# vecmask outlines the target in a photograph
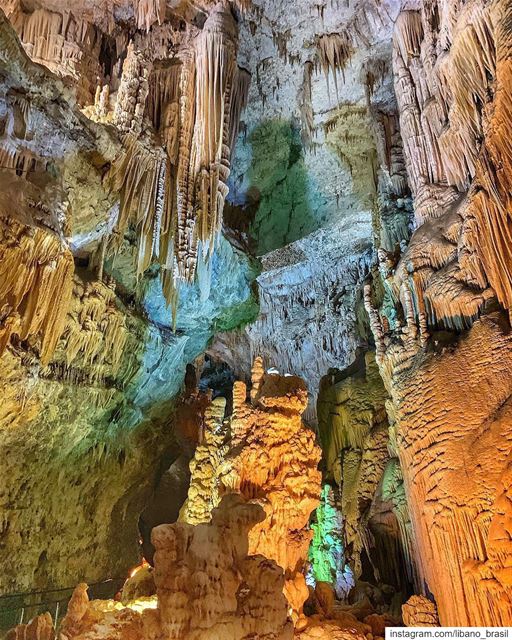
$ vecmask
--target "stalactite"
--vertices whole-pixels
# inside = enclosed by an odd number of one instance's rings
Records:
[[[144,29],[148,32],[154,23],[161,24],[165,18],[166,6],[166,0],[133,0],[136,22],[139,29]]]
[[[229,125],[231,102],[236,65],[237,28],[230,10],[219,4],[219,10],[209,17],[198,39],[196,47],[196,115],[197,121],[193,146],[195,161],[193,167],[196,183],[195,201],[196,205],[195,230],[198,239],[204,247],[212,249],[215,237],[222,221],[222,210],[227,191],[226,185],[229,174]],[[197,260],[195,256],[190,256],[192,269],[184,274],[188,278],[193,276]]]
[[[424,33],[420,11],[402,11],[399,15],[396,21],[393,39],[394,39],[394,45],[398,50],[403,61],[407,64],[411,57],[417,56],[419,52]]]
[[[314,114],[312,104],[312,80],[314,69],[314,64],[310,61],[304,62],[303,76],[299,99],[302,126],[301,129],[301,133],[305,146],[308,147],[311,145],[315,127],[314,122]]]
[[[3,352],[12,335],[16,335],[22,340],[37,336],[41,338],[40,358],[43,365],[49,362],[64,327],[72,290],[72,279],[74,268],[72,255],[56,236],[40,229],[31,229],[12,220],[3,219],[1,228],[2,238],[0,248],[2,252],[0,274],[0,306],[2,317],[2,324],[0,345]]]
[[[125,150],[112,166],[108,179],[112,189],[119,192],[121,196],[120,212],[116,228],[119,243],[129,223],[132,222],[139,232],[139,244],[137,266],[137,273],[141,274],[147,269],[153,257],[156,256],[164,269],[173,269],[173,207],[172,188],[173,182],[167,154],[161,149],[149,147],[129,135],[125,140]]]
[[[182,71],[182,64],[177,60],[172,60],[172,64],[159,67],[154,67],[149,77],[149,84],[148,95],[146,103],[146,110],[151,120],[156,131],[160,130],[165,124],[165,112],[169,105],[179,102],[180,94],[180,79]],[[176,131],[176,139],[179,135],[179,131]],[[169,154],[172,160],[174,154]]]
[[[389,76],[389,67],[388,60],[384,58],[370,58],[365,64],[363,68],[364,79],[364,83],[367,89],[368,95],[368,102],[371,102],[377,88],[382,85],[383,81]]]
[[[72,76],[78,83],[78,99],[83,104],[90,103],[94,95],[95,85],[91,84],[98,78],[103,78],[103,71],[99,62],[103,36],[97,27],[83,19],[78,18],[69,12],[58,13],[41,8],[26,13],[18,3],[8,17],[16,30],[29,57],[33,60],[48,67],[52,71],[61,76]]]
[[[0,167],[5,170],[14,170],[18,176],[25,177],[29,171],[40,171],[43,164],[40,158],[37,158],[33,152],[13,143],[13,141],[0,142]]]
[[[450,50],[449,63],[439,65],[439,79],[442,90],[451,98],[449,117],[450,127],[439,137],[439,146],[444,159],[448,182],[462,190],[466,188],[476,172],[476,165],[482,133],[482,110],[487,101],[496,73],[496,56],[490,11],[488,7],[479,6],[473,3],[459,18],[459,28]]]
[[[230,103],[229,136],[229,144],[230,154],[234,151],[236,140],[239,130],[241,114],[246,106],[251,79],[251,75],[247,70],[237,67],[235,70],[235,74],[231,96]]]

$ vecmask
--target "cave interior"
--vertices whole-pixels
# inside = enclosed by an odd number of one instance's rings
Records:
[[[0,0],[0,639],[21,640],[382,640],[389,627],[512,627],[512,1],[499,0]]]

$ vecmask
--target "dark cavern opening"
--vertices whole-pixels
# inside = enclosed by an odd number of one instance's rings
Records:
[[[396,637],[436,637],[426,627],[487,628],[487,638],[512,628],[512,2],[503,0],[0,0],[0,637],[9,640],[373,640]]]

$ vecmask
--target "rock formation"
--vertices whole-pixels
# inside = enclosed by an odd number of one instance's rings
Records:
[[[414,581],[414,559],[412,534],[403,486],[400,464],[396,456],[396,445],[394,434],[389,426],[386,405],[389,401],[373,353],[368,351],[362,361],[357,363],[337,381],[325,379],[319,396],[318,409],[320,435],[327,469],[327,478],[334,482],[340,497],[340,508],[343,518],[344,551],[356,578],[368,579],[393,586],[406,594]],[[363,563],[367,574],[363,577]]]
[[[341,600],[345,599],[354,585],[353,573],[346,563],[345,548],[345,539],[343,525],[343,517],[341,509],[336,503],[334,492],[330,485],[326,484],[322,487],[321,502],[315,513],[316,521],[312,524],[313,534],[308,556],[310,567],[307,578],[308,586],[316,587],[318,583],[333,585],[336,597]]]
[[[141,508],[160,474],[160,460],[180,457],[180,447],[171,428],[173,406],[187,367],[204,349],[216,325],[228,329],[253,316],[255,305],[249,288],[253,270],[249,260],[219,236],[230,152],[248,79],[236,66],[237,23],[229,3],[208,7],[212,17],[199,27],[187,21],[181,33],[176,17],[145,35],[130,28],[132,1],[102,8],[89,2],[66,6],[54,1],[37,8],[15,1],[0,2],[0,220],[0,338],[2,409],[0,419],[0,444],[6,460],[2,473],[1,518],[2,593],[66,587],[82,578],[92,582],[123,577],[139,555],[137,524]],[[172,292],[189,267],[176,265],[194,264],[198,239],[202,242],[197,281],[180,284],[181,302]],[[211,82],[196,79],[195,69],[213,61]],[[182,143],[190,149],[190,165],[179,167],[177,148]],[[168,302],[183,310],[173,332]],[[207,138],[211,143],[208,157],[196,157]],[[71,542],[63,545],[54,534],[65,531]],[[140,6],[139,21],[143,13],[152,22],[150,7]],[[188,251],[177,251],[178,232]],[[225,269],[235,276],[226,282],[221,275]],[[194,222],[200,208],[205,212],[196,228]],[[159,261],[163,288],[154,269]],[[20,539],[25,539],[28,547],[21,554]],[[176,116],[179,103],[187,118]],[[115,532],[124,527],[125,541]],[[185,162],[185,146],[178,157]]]
[[[17,623],[9,638],[53,640],[52,612],[64,639],[223,638],[381,638],[388,624],[425,625],[512,625],[511,471],[512,323],[512,144],[512,5],[505,0],[0,0],[0,515],[0,631]],[[85,583],[114,593],[134,565],[145,568],[126,584],[120,600],[89,600]]]
[[[261,310],[257,320],[236,332],[218,335],[208,352],[230,364],[239,379],[249,379],[253,358],[262,354],[268,366],[300,376],[307,381],[310,398],[305,420],[314,426],[316,420],[316,403],[320,381],[332,369],[345,369],[355,360],[357,348],[366,343],[360,287],[372,263],[372,221],[378,197],[377,181],[389,198],[391,214],[380,232],[392,244],[408,238],[409,198],[391,78],[391,34],[400,3],[394,0],[377,2],[357,1],[351,3],[296,0],[290,5],[266,0],[256,3],[260,9],[241,22],[239,59],[252,75],[247,105],[233,159],[227,210],[232,217],[253,220],[247,227],[262,261],[262,273],[256,278]],[[351,41],[344,56],[338,43]]]
[[[263,509],[255,504],[248,504],[239,495],[225,496],[212,513],[211,523],[195,525],[186,524],[162,525],[154,529],[152,539],[156,549],[154,577],[157,595],[152,598],[142,598],[123,604],[112,601],[88,601],[87,585],[78,585],[68,607],[68,612],[61,625],[61,637],[67,640],[110,637],[120,640],[131,638],[164,637],[179,640],[205,639],[215,637],[230,640],[242,640],[252,638],[291,640],[294,631],[287,615],[287,604],[282,592],[284,582],[282,570],[272,561],[258,555],[249,555],[248,531],[265,517]]]
[[[233,411],[229,419],[224,420],[225,400],[217,397],[205,414],[204,442],[198,446],[191,466],[192,478],[187,501],[182,512],[183,520],[195,524],[209,521],[212,507],[217,505],[223,493],[237,493],[249,501],[262,506],[266,518],[250,529],[249,536],[249,551],[275,561],[285,572],[285,594],[293,614],[294,622],[300,625],[303,603],[309,597],[303,572],[313,531],[308,528],[309,516],[319,503],[321,473],[317,469],[321,457],[314,433],[304,425],[300,417],[307,405],[307,391],[301,379],[265,373],[262,358],[257,358],[254,363],[249,403],[244,382],[236,382],[233,391]]]
[[[505,78],[510,70],[510,3],[497,1],[480,3],[424,2],[417,8],[405,8],[396,23],[394,39],[394,71],[406,165],[415,203],[416,230],[402,258],[380,252],[381,276],[388,299],[368,287],[365,296],[377,347],[379,367],[391,399],[391,416],[415,538],[416,555],[421,579],[435,597],[442,625],[509,625],[511,616],[507,537],[505,532],[507,481],[510,452],[507,416],[509,397],[510,344],[507,314],[497,309],[497,301],[508,311],[506,266],[505,248],[508,166],[506,142],[498,142],[510,112]]]
[[[55,636],[54,624],[51,616],[48,612],[32,619],[29,623],[17,625],[15,628],[11,629],[7,635],[8,640],[54,640]]]
[[[406,626],[416,626],[423,627],[434,626],[439,626],[439,622],[435,604],[423,596],[413,596],[402,606],[403,621]]]

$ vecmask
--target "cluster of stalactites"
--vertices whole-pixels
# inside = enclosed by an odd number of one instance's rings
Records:
[[[504,132],[511,126],[512,98],[510,91],[510,35],[507,29],[507,2],[450,3],[428,2],[418,11],[403,11],[395,23],[393,60],[396,93],[400,108],[400,127],[409,182],[413,193],[417,229],[403,259],[396,265],[392,256],[381,255],[381,274],[388,299],[399,311],[398,318],[379,313],[368,304],[379,352],[385,352],[390,332],[399,322],[403,344],[409,344],[411,353],[428,340],[427,328],[440,326],[459,331],[471,326],[494,295],[508,309],[512,308],[512,272],[508,267],[512,257],[509,250],[511,231],[509,216],[510,204],[511,147]]]
[[[139,234],[139,246],[137,264],[137,273],[141,275],[149,266],[154,255],[158,257],[163,269],[173,268],[173,247],[168,238],[172,235],[173,200],[171,195],[173,183],[168,157],[162,148],[151,147],[140,142],[133,135],[127,135],[124,142],[124,152],[112,165],[109,177],[113,189],[120,192],[121,200],[120,212],[117,224],[118,235],[117,240],[121,239],[123,233],[131,221],[136,227]]]
[[[416,207],[418,225],[432,215],[439,215],[454,189],[465,191],[476,174],[476,165],[483,135],[484,108],[489,101],[496,75],[496,52],[490,3],[467,3],[455,16],[451,14],[452,30],[448,29],[449,20],[444,12],[453,12],[453,3],[436,3],[437,11],[442,13],[439,19],[445,26],[444,34],[440,34],[432,18],[432,12],[425,5],[421,11],[402,11],[397,20],[394,33],[394,64],[396,93],[400,108],[401,125],[411,186],[420,207]],[[440,50],[439,39],[449,31],[449,51]],[[439,203],[439,195],[429,197],[436,188],[448,192]]]
[[[49,362],[64,328],[73,286],[74,261],[70,252],[54,234],[26,226],[9,219],[0,221],[0,318],[2,326],[0,330],[0,355],[15,334],[22,340],[40,338],[40,358],[43,365]]]
[[[148,32],[155,23],[163,24],[166,14],[167,0],[132,0],[136,23],[139,29],[144,29]],[[237,7],[240,11],[245,12],[251,7],[251,0],[231,0],[232,4]]]
[[[338,96],[338,74],[341,73],[343,78],[345,70],[350,60],[360,46],[369,46],[372,34],[384,23],[382,7],[380,0],[367,0],[358,4],[352,17],[340,32],[323,34],[318,39],[316,45],[317,50],[316,61],[316,66],[324,72],[329,89],[329,75],[331,75],[334,81],[336,93]]]
[[[504,0],[492,4],[492,14],[496,53],[496,88],[494,104],[486,132],[484,149],[479,158],[475,182],[470,193],[469,218],[472,225],[468,233],[471,249],[478,257],[488,280],[496,293],[499,300],[510,312],[512,308],[512,224],[511,220],[512,202],[512,142],[509,133],[512,128],[512,39],[510,33],[510,25],[512,18],[512,5]],[[477,261],[472,260],[469,268],[474,277],[482,279],[481,268]]]
[[[121,236],[129,222],[134,223],[139,232],[138,274],[143,273],[155,257],[162,267],[164,293],[169,303],[176,301],[176,285],[178,281],[190,282],[194,279],[200,246],[207,260],[214,250],[216,238],[222,226],[222,214],[227,191],[231,151],[236,138],[241,111],[246,104],[250,75],[236,66],[238,31],[229,3],[219,3],[212,12],[190,50],[167,66],[157,66],[149,73],[147,57],[130,44],[125,62],[113,121],[126,136],[124,151],[113,165],[110,175],[112,187],[121,193],[121,208],[117,230]],[[140,136],[145,114],[150,117],[162,140],[163,146],[154,146]]]
[[[99,29],[89,22],[68,11],[59,12],[38,8],[31,12],[25,11],[22,3],[17,0],[6,5],[1,2],[0,7],[5,9],[8,17],[29,57],[34,61],[44,65],[60,76],[72,76],[78,83],[78,97],[80,102],[87,103],[93,96],[95,79],[104,77],[100,62],[103,37]]]
[[[154,23],[161,24],[165,18],[166,6],[166,0],[133,0],[136,22],[139,29],[144,29],[148,31]]]
[[[87,372],[91,381],[96,382],[108,376],[114,376],[118,373],[128,336],[128,330],[126,326],[126,318],[122,311],[118,309],[115,300],[115,283],[112,281],[107,284],[100,281],[92,281],[85,284],[75,275],[73,296],[62,337],[55,360],[62,350],[63,360],[63,378],[72,378],[77,365],[83,374]],[[59,363],[52,363],[53,368]]]

